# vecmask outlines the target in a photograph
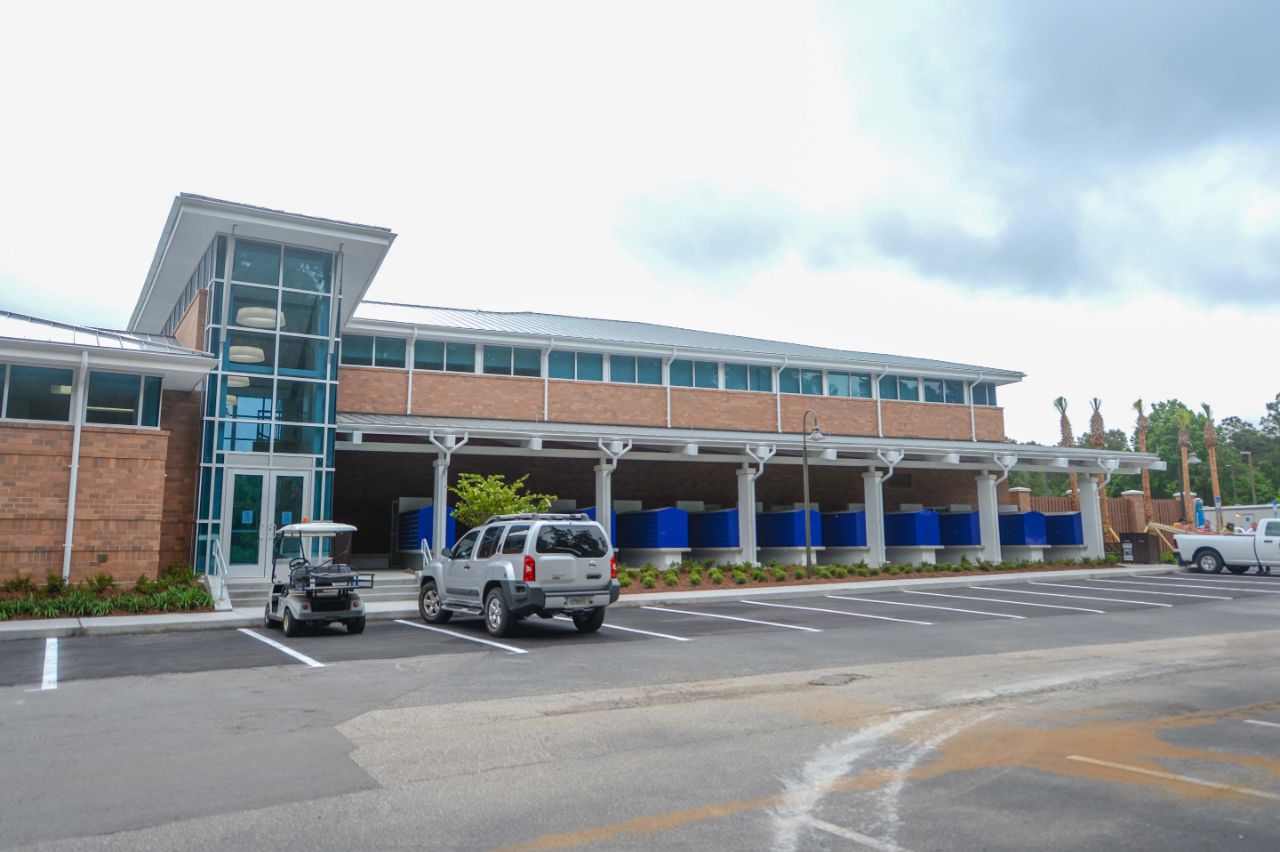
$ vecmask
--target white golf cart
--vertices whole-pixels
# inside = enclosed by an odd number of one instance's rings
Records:
[[[334,563],[332,558],[321,558],[323,552],[333,553],[333,538],[338,534],[355,532],[356,527],[347,524],[305,521],[284,526],[276,532],[272,547],[271,591],[264,614],[264,626],[271,629],[280,624],[286,636],[295,636],[306,626],[342,622],[351,634],[363,633],[366,621],[364,608],[358,589],[373,589],[373,574],[354,574],[348,565]],[[328,547],[321,546],[327,538]]]

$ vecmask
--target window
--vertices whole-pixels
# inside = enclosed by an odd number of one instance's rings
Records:
[[[595,353],[576,352],[560,350],[553,350],[549,353],[548,366],[548,374],[550,378],[567,379],[574,379],[586,381],[603,381],[603,355]]]
[[[786,368],[780,371],[779,384],[782,393],[802,393],[808,395],[823,395],[822,370],[800,370],[796,368]]]
[[[517,376],[540,377],[542,373],[541,364],[541,351],[537,349],[516,347],[513,351],[513,374]]]
[[[476,554],[476,559],[487,559],[494,555],[497,551],[498,544],[505,528],[502,526],[492,526],[485,530],[480,541]]]
[[[637,357],[636,362],[636,368],[637,380],[639,384],[659,385],[663,384],[661,359],[654,357]]]
[[[986,384],[981,382],[972,384],[971,391],[972,401],[974,405],[987,405]]]
[[[158,427],[160,414],[162,381],[160,377],[148,376],[144,378],[143,401],[140,426]]]
[[[526,542],[529,525],[523,524],[509,526],[506,538],[503,543],[501,551],[504,554],[518,554],[522,553]]]
[[[373,366],[373,337],[365,335],[347,334],[341,337],[341,363],[345,365],[366,366]]]
[[[276,418],[280,420],[307,423],[325,423],[325,385],[317,382],[292,381],[281,379],[278,383],[275,402]]]
[[[446,363],[445,370],[455,372],[475,373],[476,360],[475,344],[448,342],[445,347]]]
[[[799,394],[800,390],[799,371],[795,368],[784,368],[779,371],[779,390],[783,393]]]
[[[576,371],[578,380],[603,381],[604,377],[604,355],[597,353],[588,353],[578,352],[576,360]]]
[[[470,558],[480,531],[478,530],[472,530],[465,535],[454,545],[451,555],[451,559],[466,559]]]
[[[879,380],[879,395],[881,400],[895,400],[899,398],[899,388],[898,377],[889,375],[884,375]]]
[[[753,391],[768,392],[773,392],[772,368],[765,366],[751,366],[749,369],[749,379],[750,385],[749,389]]]
[[[951,404],[965,404],[964,382],[960,380],[944,380],[944,402]]]
[[[924,389],[924,402],[944,402],[943,381],[938,379],[924,379],[922,382]]]
[[[871,398],[871,379],[868,374],[827,371],[827,391],[829,396],[864,398]]]
[[[610,378],[611,382],[630,383],[636,383],[636,359],[632,356],[610,355]]]
[[[850,397],[850,378],[848,373],[830,372],[827,373],[827,395],[834,397]]]
[[[218,449],[225,451],[252,452],[267,452],[270,448],[270,424],[251,421],[225,421],[219,424],[219,432]]]
[[[327,337],[329,333],[329,297],[286,292],[281,297],[283,317],[281,330],[286,332]]]
[[[549,353],[548,368],[548,374],[550,378],[565,379],[576,379],[575,360],[575,353],[567,351],[553,350]]]
[[[512,367],[512,347],[486,345],[483,349],[483,373],[494,375],[510,375]]]
[[[386,337],[376,337],[374,349],[374,366],[384,367],[405,368],[405,363],[407,342],[404,338]]]
[[[429,370],[442,371],[444,367],[444,343],[440,341],[416,340],[414,344],[414,368],[418,370]]]
[[[541,353],[537,349],[484,345],[483,366],[484,373],[494,375],[541,376]]]
[[[273,400],[273,379],[230,375],[223,378],[225,391],[222,400],[222,416],[242,419],[269,420],[272,414]]]
[[[686,360],[672,360],[669,366],[669,384],[676,387],[693,387],[693,362]]]
[[[669,368],[670,372],[670,382],[671,386],[709,388],[719,388],[719,366],[716,362],[696,361],[678,359],[672,361]],[[745,385],[745,367],[742,376]]]
[[[987,391],[987,405],[993,406],[997,406],[996,386],[992,383],[986,383]]]
[[[305,290],[327,294],[330,290],[332,255],[326,252],[286,247],[284,251],[284,264],[283,287]]]
[[[537,552],[541,554],[566,554],[582,558],[602,558],[609,552],[609,546],[598,527],[583,525],[544,525],[539,531],[536,542]]]
[[[898,392],[898,398],[902,400],[911,401],[919,401],[919,379],[916,377],[911,377],[899,376],[897,380]]]
[[[105,373],[90,371],[85,418],[87,423],[118,425],[137,425],[142,380],[140,375]]]
[[[322,340],[281,335],[279,339],[279,375],[309,377],[323,377],[328,345]]]
[[[277,308],[278,290],[268,288],[236,284],[231,286],[228,320],[230,325],[263,330],[274,330],[277,326]]]
[[[275,445],[273,451],[277,453],[318,455],[323,452],[323,428],[289,425],[276,425],[275,430]]]
[[[724,385],[725,389],[734,390],[747,390],[749,386],[748,381],[748,366],[742,364],[724,363]]]
[[[8,395],[6,413],[8,418],[57,422],[67,422],[70,417],[70,404],[73,387],[73,375],[72,370],[12,365],[9,370]]]
[[[232,278],[237,281],[278,286],[280,282],[281,254],[280,246],[243,240],[236,240],[232,271]]]

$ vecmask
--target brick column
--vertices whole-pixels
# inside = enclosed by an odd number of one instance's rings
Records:
[[[1134,531],[1141,532],[1146,529],[1147,524],[1153,519],[1145,518],[1144,498],[1142,490],[1130,490],[1122,492],[1121,496],[1125,501],[1129,517]]]
[[[1017,507],[1017,511],[1021,513],[1031,511],[1031,489],[1026,487],[1013,487],[1008,489],[1010,498],[1015,501]]]

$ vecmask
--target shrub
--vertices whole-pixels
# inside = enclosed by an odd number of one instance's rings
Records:
[[[775,567],[772,572],[774,582],[782,582],[788,579],[785,569],[781,567]]]
[[[667,586],[675,586],[679,584],[679,575],[678,571],[674,569],[671,569],[666,571],[663,577],[664,581]]]
[[[656,585],[656,576],[651,574],[643,574],[641,580],[641,584],[648,589],[653,589]]]
[[[702,584],[703,578],[701,568],[695,567],[689,571],[689,581],[691,585],[697,586]]]
[[[621,588],[626,588],[632,586],[632,581],[629,573],[619,572],[619,584]]]
[[[66,588],[66,582],[60,573],[52,572],[46,575],[45,592],[49,597],[57,597],[63,594]]]
[[[842,579],[846,577],[848,572],[844,566],[836,565],[828,569],[831,576],[837,579]]]
[[[857,576],[866,578],[870,576],[870,569],[864,566],[860,566],[854,569]]]
[[[1160,555],[1159,563],[1163,564],[1178,564],[1178,557],[1172,552],[1167,552]]]
[[[751,579],[757,582],[763,582],[767,580],[767,576],[764,568],[757,567],[751,570]]]
[[[711,582],[718,585],[723,583],[724,575],[722,571],[717,568],[712,568],[708,576]]]
[[[35,591],[35,586],[30,577],[25,576],[21,576],[8,581],[4,586],[4,591],[26,595]]]
[[[747,583],[748,578],[745,572],[741,570],[734,570],[732,576],[735,583],[741,585]]]
[[[84,581],[82,585],[87,594],[101,597],[111,590],[115,584],[114,578],[110,573],[102,572]]]

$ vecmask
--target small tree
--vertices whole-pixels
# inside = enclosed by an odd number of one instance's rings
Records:
[[[460,473],[458,479],[458,485],[449,489],[457,498],[453,511],[454,517],[462,524],[469,527],[480,525],[493,515],[545,512],[556,498],[552,495],[528,493],[522,493],[528,473],[508,485],[504,476],[498,474],[485,476],[469,473]]]

